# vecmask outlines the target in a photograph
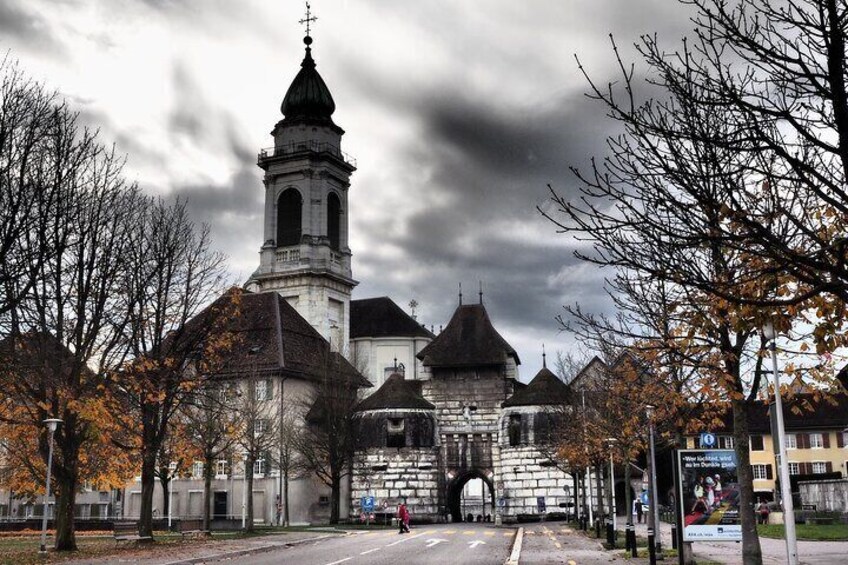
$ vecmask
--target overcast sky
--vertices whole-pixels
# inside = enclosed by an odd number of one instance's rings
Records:
[[[582,96],[586,89],[573,55],[579,55],[591,74],[602,82],[615,76],[608,35],[613,32],[626,57],[633,59],[632,43],[643,33],[658,33],[671,46],[690,29],[685,9],[672,0],[424,1],[314,0],[313,57],[336,102],[335,122],[347,131],[341,148],[359,161],[350,190],[350,235],[356,298],[388,295],[404,308],[415,298],[420,321],[437,326],[446,323],[457,304],[457,284],[462,281],[466,301],[477,301],[477,280],[484,282],[484,300],[497,329],[520,352],[522,380],[529,380],[541,368],[541,343],[551,352],[576,348],[575,338],[560,331],[554,319],[564,304],[580,303],[586,310],[600,312],[610,308],[602,290],[603,273],[572,258],[573,244],[535,211],[548,200],[547,183],[567,194],[576,189],[568,165],[585,166],[590,156],[603,156],[605,136],[614,130],[601,107]],[[101,128],[101,137],[128,155],[127,175],[151,193],[187,196],[194,217],[211,225],[216,246],[229,255],[234,281],[241,283],[257,267],[262,236],[263,188],[255,157],[259,149],[273,144],[270,130],[280,118],[280,103],[303,58],[303,2],[293,0],[1,0],[0,5],[0,47],[19,60],[31,75],[61,92],[88,124]]]

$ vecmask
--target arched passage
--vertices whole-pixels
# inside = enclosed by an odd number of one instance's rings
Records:
[[[447,507],[453,522],[460,522],[465,520],[463,513],[463,492],[467,484],[472,480],[477,479],[481,480],[483,484],[481,500],[482,502],[482,510],[470,512],[476,516],[477,514],[492,515],[494,510],[495,501],[493,484],[484,473],[478,470],[472,470],[455,477],[449,484],[447,490]]]

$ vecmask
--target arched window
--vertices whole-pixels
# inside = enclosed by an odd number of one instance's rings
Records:
[[[339,198],[336,194],[331,192],[328,196],[327,201],[327,233],[331,248],[335,250],[340,250],[340,242],[341,204]]]
[[[289,188],[282,193],[279,198],[277,204],[277,235],[276,242],[277,246],[285,246],[296,245],[300,243],[302,228],[302,198],[299,192],[293,188]]]

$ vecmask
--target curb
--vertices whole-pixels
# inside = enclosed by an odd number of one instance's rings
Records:
[[[510,556],[504,564],[505,565],[519,565],[519,561],[524,533],[524,527],[519,527],[515,536]]]
[[[325,535],[302,539],[289,542],[273,544],[244,549],[234,550],[221,553],[168,562],[160,565],[190,565],[240,556],[266,552],[295,545],[322,540],[334,537],[340,537],[336,534]]]

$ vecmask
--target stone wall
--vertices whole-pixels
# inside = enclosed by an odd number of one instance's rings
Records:
[[[354,467],[351,482],[351,518],[358,519],[361,513],[361,497],[368,495],[374,495],[376,512],[396,512],[398,504],[405,500],[415,521],[436,521],[440,518],[439,505],[439,447],[430,448],[372,448],[359,452]]]
[[[441,433],[497,433],[502,403],[513,394],[514,382],[506,377],[500,369],[457,370],[447,370],[435,369],[431,378],[423,383],[422,393],[425,398],[436,405],[436,417]]]
[[[550,460],[546,457],[533,445],[524,445],[512,447],[502,445],[500,448],[501,478],[504,488],[502,495],[506,501],[501,513],[504,521],[514,521],[519,514],[538,514],[538,497],[544,497],[547,512],[561,512],[566,510],[559,508],[559,503],[569,502],[571,498],[567,495],[566,486],[570,494],[572,482],[570,476],[550,464]]]
[[[816,506],[816,510],[848,513],[848,479],[834,479],[830,480],[809,481],[799,482],[799,488],[801,496],[802,504],[811,504]]]

